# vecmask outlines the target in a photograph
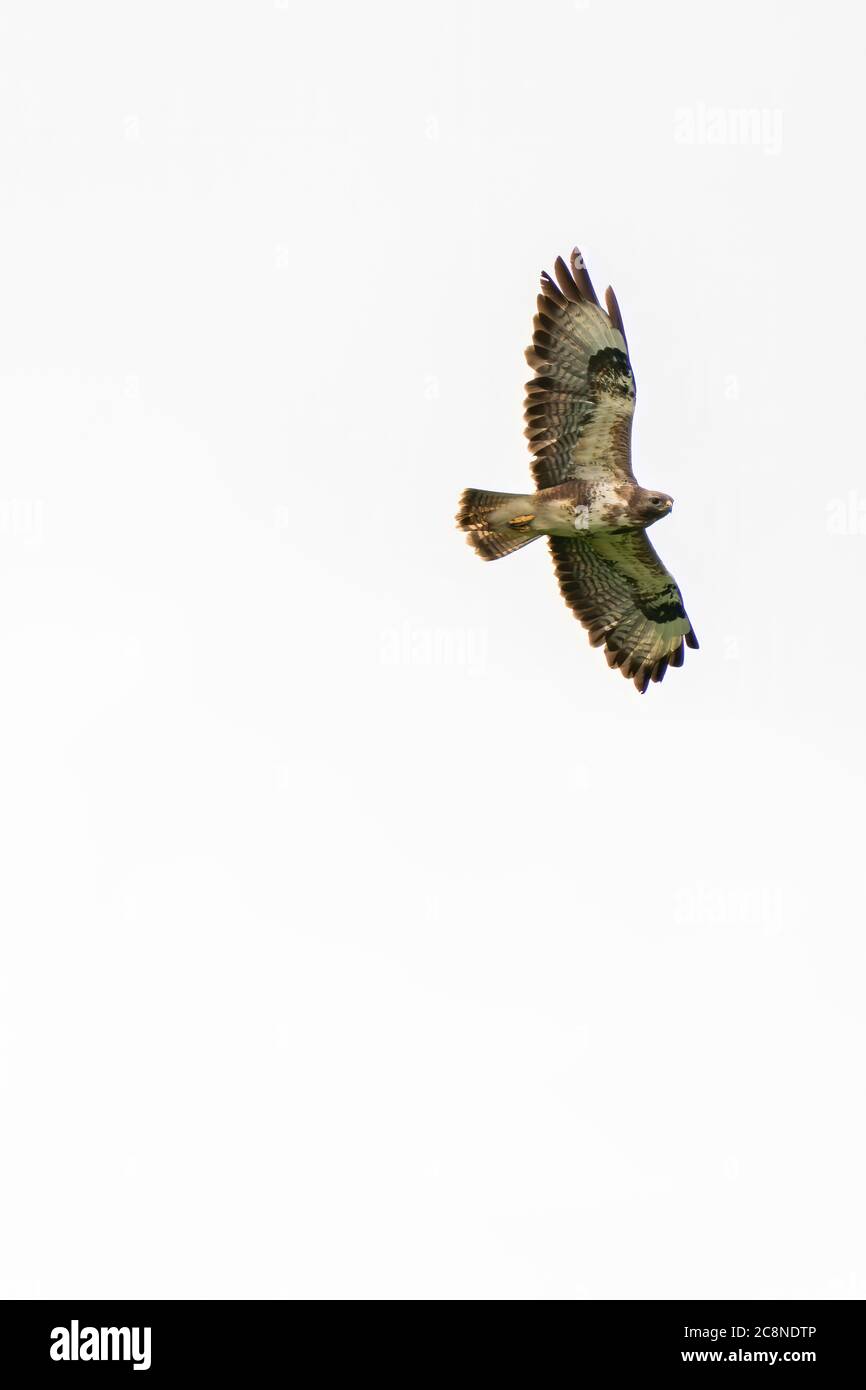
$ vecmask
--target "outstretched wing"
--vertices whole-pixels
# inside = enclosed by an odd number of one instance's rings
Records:
[[[613,476],[632,478],[630,458],[631,429],[635,398],[635,383],[629,360],[621,315],[611,288],[606,291],[607,314],[602,310],[577,248],[571,254],[571,271],[559,257],[555,265],[556,283],[544,272],[531,345],[525,355],[537,374],[526,386],[525,414],[527,435],[534,457],[532,472],[538,489],[577,479]]]
[[[685,644],[696,649],[699,644],[685,610],[677,583],[665,568],[643,529],[608,533],[580,534],[572,538],[548,537],[562,595],[589,632],[591,645],[605,645],[608,665],[619,668],[644,693],[650,680],[661,681],[668,667],[683,665]]]

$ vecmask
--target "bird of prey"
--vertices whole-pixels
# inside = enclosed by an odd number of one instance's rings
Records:
[[[578,249],[574,248],[568,267],[561,257],[555,262],[555,280],[543,272],[532,341],[525,355],[536,376],[526,386],[525,415],[536,491],[525,495],[468,489],[462,493],[457,522],[478,554],[487,561],[509,555],[542,535],[547,536],[562,595],[588,632],[592,646],[604,646],[607,661],[644,693],[650,681],[660,682],[669,666],[682,666],[685,646],[699,647],[677,585],[646,536],[648,527],[670,513],[674,500],[664,492],[639,486],[631,469],[631,433],[636,391],[621,314],[612,289],[605,290],[606,313],[601,307]]]

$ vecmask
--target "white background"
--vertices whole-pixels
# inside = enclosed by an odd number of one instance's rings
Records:
[[[0,681],[2,866],[0,1292],[8,1296],[860,1297],[864,1296],[863,855],[866,504],[859,416],[863,374],[862,21],[847,4],[639,3],[23,3],[4,5],[0,38]],[[452,526],[461,487],[527,488],[521,395],[538,272],[578,242],[598,289],[615,284],[637,373],[636,474],[677,499],[652,538],[680,582],[703,647],[643,698],[595,653],[561,600],[542,544],[485,567]]]

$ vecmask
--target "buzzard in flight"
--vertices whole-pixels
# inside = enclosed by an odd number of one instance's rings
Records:
[[[604,645],[608,665],[618,668],[644,694],[650,681],[660,682],[669,666],[682,666],[685,646],[699,647],[677,585],[645,534],[649,526],[669,513],[674,502],[668,494],[638,486],[631,468],[631,432],[636,390],[620,310],[611,288],[605,294],[607,314],[600,305],[579,252],[573,250],[569,268],[560,257],[555,263],[555,281],[544,272],[527,360],[537,373],[527,386],[525,406],[526,432],[533,455],[534,494],[514,494],[468,489],[462,494],[457,522],[478,554],[488,561],[508,555],[542,535],[547,535],[562,595],[589,633],[592,646]]]

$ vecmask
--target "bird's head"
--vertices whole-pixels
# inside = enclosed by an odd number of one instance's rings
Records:
[[[641,525],[648,526],[669,514],[673,506],[673,498],[666,494],[652,489],[638,488],[633,499],[631,510]]]

